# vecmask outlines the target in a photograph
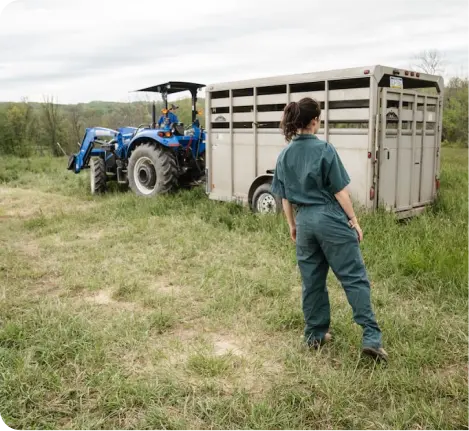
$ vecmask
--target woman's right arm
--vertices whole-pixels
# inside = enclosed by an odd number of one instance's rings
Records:
[[[325,154],[325,166],[327,171],[325,183],[328,191],[333,194],[345,212],[349,219],[349,225],[357,231],[360,242],[362,241],[363,235],[354,212],[353,205],[348,190],[348,186],[350,182],[349,176],[336,150],[332,145],[328,144]]]
[[[357,231],[359,238],[360,243],[363,239],[363,233],[359,225],[354,211],[352,202],[347,188],[342,189],[342,190],[335,194],[337,200],[345,212],[349,219],[352,227]]]

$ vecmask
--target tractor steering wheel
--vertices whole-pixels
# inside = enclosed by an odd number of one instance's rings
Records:
[[[138,126],[135,131],[133,135],[134,136],[141,130],[139,129],[147,128],[151,128],[151,125],[142,124]]]

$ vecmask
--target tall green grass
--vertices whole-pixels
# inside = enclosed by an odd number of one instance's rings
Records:
[[[365,238],[362,249],[372,283],[372,299],[390,358],[388,365],[378,365],[360,355],[360,329],[353,323],[351,311],[341,288],[331,274],[330,287],[334,341],[319,352],[310,352],[300,343],[303,327],[300,278],[286,224],[281,216],[256,216],[240,206],[209,201],[201,188],[151,200],[116,192],[100,197],[89,196],[86,174],[77,176],[65,170],[66,160],[40,159],[24,160],[8,158],[0,161],[1,187],[9,192],[1,207],[6,216],[0,222],[0,415],[12,428],[122,429],[308,429],[312,428],[405,429],[467,429],[468,238],[467,151],[447,148],[443,149],[442,188],[438,201],[423,215],[402,224],[385,212],[361,215]],[[25,210],[21,219],[11,214]],[[32,206],[39,210],[26,212]]]

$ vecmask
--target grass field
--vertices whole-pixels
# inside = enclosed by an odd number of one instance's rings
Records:
[[[103,197],[89,197],[87,174],[76,176],[66,170],[66,160],[5,158],[0,162],[0,413],[10,428],[107,429],[210,429],[309,429],[313,428],[398,429],[467,429],[468,425],[468,285],[468,199],[467,150],[444,149],[441,199],[424,215],[407,223],[398,223],[388,214],[363,215],[362,222],[365,238],[362,248],[372,283],[372,299],[391,361],[383,366],[360,356],[361,329],[355,324],[343,290],[331,275],[330,288],[334,342],[318,352],[307,351],[302,344],[301,286],[293,248],[284,219],[274,216],[258,217],[237,206],[207,200],[202,189],[152,200],[135,197],[132,193],[111,193]]]

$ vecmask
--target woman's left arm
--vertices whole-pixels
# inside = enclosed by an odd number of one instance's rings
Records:
[[[293,207],[291,203],[286,199],[282,199],[282,203],[283,209],[287,219],[288,224],[290,229],[290,234],[291,238],[295,243],[296,239],[296,224],[295,219],[293,213]]]
[[[290,230],[290,234],[291,238],[295,243],[296,239],[296,224],[295,219],[293,213],[293,208],[292,204],[288,201],[283,181],[283,177],[282,173],[281,164],[277,161],[276,167],[273,178],[271,187],[272,193],[278,196],[282,199],[282,205]]]

